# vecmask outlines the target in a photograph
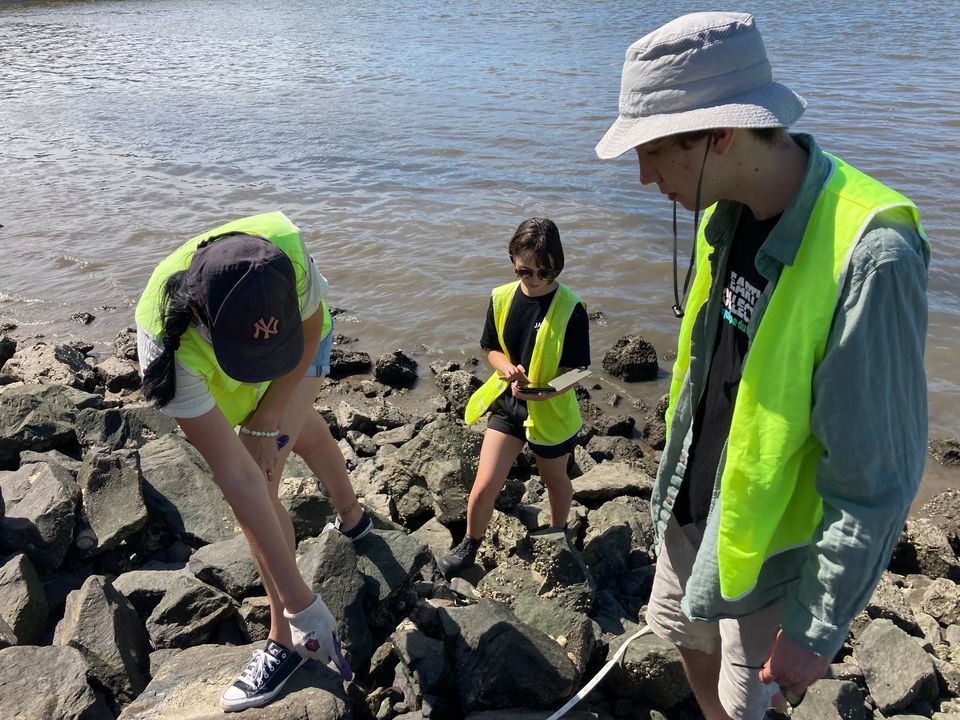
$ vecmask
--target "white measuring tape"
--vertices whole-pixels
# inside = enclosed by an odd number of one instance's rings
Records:
[[[628,646],[636,639],[644,635],[652,633],[652,631],[649,627],[645,626],[626,640],[620,647],[615,654],[585,686],[563,706],[553,714],[548,717],[547,720],[557,720],[563,716],[587,696],[606,675],[619,661],[625,653]]]

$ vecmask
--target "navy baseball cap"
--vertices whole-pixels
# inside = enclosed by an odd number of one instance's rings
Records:
[[[257,383],[279,378],[293,370],[302,358],[304,344],[295,270],[292,262],[278,247],[261,237],[243,234],[232,234],[201,242],[191,261],[187,278],[188,288],[208,329],[217,361],[228,376],[240,382]]]

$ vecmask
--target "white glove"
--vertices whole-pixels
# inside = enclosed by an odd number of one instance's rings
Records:
[[[352,679],[352,672],[342,653],[341,644],[336,632],[334,618],[318,593],[313,602],[298,613],[291,613],[284,609],[284,616],[288,620],[292,637],[293,649],[303,656],[319,660],[325,664],[333,661],[344,679],[348,681]]]

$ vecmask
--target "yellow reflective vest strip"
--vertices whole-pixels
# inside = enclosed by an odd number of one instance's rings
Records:
[[[816,465],[824,447],[810,431],[813,375],[824,354],[850,256],[872,219],[879,213],[894,207],[907,208],[923,238],[917,207],[908,199],[835,157],[829,156],[834,168],[814,207],[793,265],[784,267],[749,348],[735,404],[727,442],[718,502],[713,511],[720,513],[717,548],[721,596],[734,601],[752,592],[765,559],[787,550],[809,544],[822,517],[822,501],[816,489]],[[712,250],[703,233],[712,212],[706,213],[699,230],[697,244],[697,272],[681,328],[667,415],[668,428],[690,365],[690,338],[697,316],[709,297],[712,273],[709,260]]]
[[[191,238],[163,260],[154,271],[138,303],[135,314],[138,325],[158,341],[162,341],[162,292],[167,279],[173,274],[188,268],[199,243],[208,237],[233,232],[260,236],[279,247],[291,260],[295,268],[297,288],[303,288],[310,259],[305,257],[299,229],[281,212],[277,211],[238,219]],[[256,384],[242,383],[231,378],[222,369],[217,361],[211,345],[191,326],[182,337],[175,359],[192,370],[203,375],[218,407],[232,424],[239,424],[256,406],[270,382]],[[321,303],[324,314],[323,335],[330,331],[332,323],[326,304]]]
[[[537,334],[527,376],[534,385],[543,385],[557,376],[567,326],[576,304],[583,304],[582,300],[566,286],[560,284]],[[575,394],[571,391],[547,400],[527,402],[528,418],[525,423],[526,436],[529,441],[541,445],[558,445],[571,437],[580,429],[582,422]],[[475,423],[508,387],[508,383],[499,379],[499,373],[495,370],[484,384],[469,399],[465,413],[465,421],[469,424]],[[519,281],[496,287],[492,293],[494,321],[501,347],[507,355],[503,334],[511,302],[519,287]]]

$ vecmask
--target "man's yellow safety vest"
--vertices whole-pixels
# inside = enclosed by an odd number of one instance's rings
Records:
[[[781,552],[808,544],[822,517],[822,501],[816,489],[816,462],[825,449],[810,429],[814,372],[823,357],[851,254],[875,215],[895,207],[907,208],[926,243],[916,206],[907,198],[831,155],[834,171],[823,188],[806,227],[795,262],[784,268],[748,350],[733,412],[719,492],[718,564],[721,596],[734,601],[752,592],[765,559]],[[709,260],[712,250],[703,232],[715,207],[706,212],[697,237],[698,267],[681,327],[666,419],[668,429],[690,364],[691,334],[698,315],[709,296],[713,270]]]

